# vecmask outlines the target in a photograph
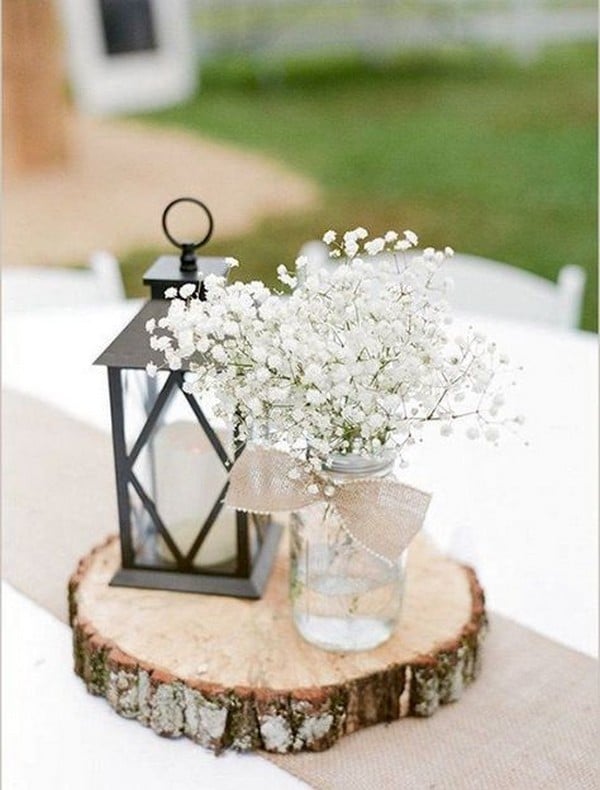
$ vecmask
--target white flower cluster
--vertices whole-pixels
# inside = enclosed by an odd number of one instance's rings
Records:
[[[242,420],[242,440],[268,424],[269,439],[282,449],[318,460],[335,453],[373,455],[391,449],[403,456],[404,450],[417,440],[420,429],[427,423],[437,423],[443,436],[451,433],[458,417],[467,421],[467,435],[473,439],[482,434],[491,442],[497,439],[503,397],[496,384],[496,375],[508,362],[485,337],[471,329],[462,336],[453,335],[443,294],[447,284],[443,269],[453,250],[415,249],[419,239],[409,230],[401,236],[393,230],[369,241],[366,229],[358,228],[344,234],[340,245],[333,230],[323,236],[339,263],[332,269],[306,273],[298,286],[295,276],[282,266],[278,271],[280,281],[294,289],[288,297],[272,291],[260,282],[226,284],[225,278],[207,277],[205,302],[191,296],[193,287],[183,286],[173,297],[166,316],[148,325],[151,348],[163,352],[166,364],[171,370],[187,369],[185,388],[192,393],[212,390],[220,396],[221,414],[229,418],[235,411]],[[307,261],[299,259],[296,268],[303,268]]]

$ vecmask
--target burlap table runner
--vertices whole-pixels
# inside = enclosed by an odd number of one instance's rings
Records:
[[[392,724],[373,727],[344,738],[327,753],[268,757],[276,764],[318,789],[331,790],[518,790],[600,789],[597,755],[596,662],[498,616],[492,616],[482,675],[458,703],[444,707],[431,719],[406,719]],[[66,582],[79,557],[117,527],[111,452],[109,437],[36,400],[11,392],[4,392],[2,408],[3,480],[3,576],[13,585],[66,622]]]
[[[491,628],[485,648],[483,671],[476,682],[457,703],[445,706],[429,719],[406,719],[387,725],[378,725],[341,739],[330,751],[321,754],[307,753],[272,758],[276,764],[315,787],[330,790],[545,790],[599,789],[596,662],[497,615],[491,618]]]
[[[3,390],[2,399],[2,573],[8,582],[67,623],[66,584],[78,561],[90,548],[118,530],[118,521],[111,445],[109,436],[43,403],[19,393]]]

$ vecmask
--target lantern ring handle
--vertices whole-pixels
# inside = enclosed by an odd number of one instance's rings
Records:
[[[175,246],[183,250],[195,250],[202,246],[208,242],[212,234],[214,226],[214,222],[212,214],[206,205],[198,199],[190,197],[180,197],[170,202],[166,207],[163,212],[161,221],[163,230],[168,240]],[[192,203],[202,208],[206,215],[208,220],[208,230],[203,238],[199,241],[187,242],[180,242],[171,235],[167,225],[167,217],[170,210],[176,205],[183,202]]]

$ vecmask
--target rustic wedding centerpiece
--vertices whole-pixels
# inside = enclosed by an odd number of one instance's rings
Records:
[[[461,424],[469,437],[496,442],[502,404],[501,379],[508,361],[478,332],[456,333],[445,299],[451,250],[417,249],[418,239],[410,230],[369,239],[365,229],[355,228],[338,239],[332,230],[324,235],[336,267],[317,271],[300,258],[293,273],[281,266],[278,273],[286,292],[275,292],[259,282],[228,284],[226,275],[200,273],[190,282],[171,284],[161,300],[150,302],[139,326],[150,361],[145,370],[149,381],[172,380],[177,393],[193,399],[212,392],[214,419],[236,427],[237,453],[223,455],[228,477],[219,495],[237,515],[290,512],[289,554],[266,547],[273,573],[257,601],[236,595],[222,569],[191,567],[197,545],[182,553],[175,568],[152,567],[172,585],[170,592],[150,578],[143,589],[110,585],[120,568],[122,548],[114,537],[82,559],[69,585],[70,614],[74,637],[75,668],[90,692],[105,696],[115,711],[169,737],[184,735],[215,751],[260,749],[280,753],[327,749],[343,736],[370,725],[410,716],[431,716],[440,705],[456,701],[479,673],[486,622],[483,593],[473,569],[440,554],[419,533],[430,495],[399,482],[411,447],[433,429],[447,437]],[[194,460],[183,475],[194,496],[181,502],[182,512],[216,493],[197,474]],[[130,483],[139,437],[117,471],[117,484]],[[168,527],[151,508],[160,553],[168,548]],[[159,499],[171,502],[178,519],[180,494],[169,486]],[[220,525],[210,520],[194,541],[199,545],[208,528],[222,541]],[[182,529],[171,540],[178,547]],[[221,574],[210,588],[212,572]]]

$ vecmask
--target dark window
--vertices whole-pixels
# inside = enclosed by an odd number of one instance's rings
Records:
[[[100,4],[105,51],[109,55],[123,54],[157,49],[153,12],[150,0],[100,0]]]

